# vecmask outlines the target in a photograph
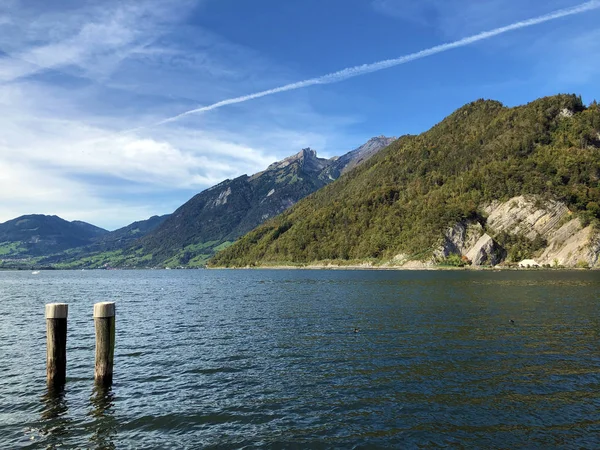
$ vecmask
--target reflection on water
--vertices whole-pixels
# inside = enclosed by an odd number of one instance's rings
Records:
[[[46,440],[46,448],[51,449],[61,446],[65,437],[69,435],[69,428],[71,420],[68,416],[69,409],[65,394],[64,387],[60,386],[57,387],[49,386],[46,392],[41,399],[43,407],[41,415],[42,425],[39,431],[40,435],[45,436]]]
[[[114,442],[116,434],[117,422],[114,416],[114,403],[115,397],[111,387],[105,387],[100,385],[96,385],[90,398],[90,411],[87,415],[94,419],[90,426],[90,441],[96,449],[116,449]]]
[[[114,416],[115,396],[111,388],[96,385],[92,391],[88,404],[87,420],[80,418],[73,418],[74,414],[69,412],[69,403],[67,399],[74,392],[68,392],[63,388],[57,388],[49,387],[41,398],[42,408],[40,423],[31,428],[29,435],[35,449],[40,445],[47,449],[69,448],[72,436],[77,433],[79,429],[84,429],[86,434],[89,438],[89,444],[84,448],[103,449],[116,449],[115,441],[118,423]],[[94,381],[90,380],[91,387]]]
[[[592,287],[597,284],[597,280],[589,279],[560,279],[543,278],[539,279],[525,279],[521,280],[509,279],[498,279],[472,280],[471,283],[475,285],[493,285],[514,287],[531,286],[539,286],[547,288],[551,286],[566,287]],[[499,274],[501,272],[488,272],[491,273],[495,273]],[[537,273],[546,274],[541,271]]]

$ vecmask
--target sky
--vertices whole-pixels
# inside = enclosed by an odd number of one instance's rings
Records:
[[[358,147],[372,137],[422,133],[466,103],[482,98],[498,100],[511,107],[547,95],[576,92],[587,103],[600,98],[597,81],[600,74],[600,0],[321,0],[1,0],[0,5],[0,222],[26,214],[55,214],[68,220],[83,220],[111,230],[157,214],[169,214],[195,194],[226,179],[259,172],[271,164],[310,146],[322,157],[335,157]],[[503,32],[485,39],[461,40],[485,32],[584,4],[586,8],[558,18]],[[397,59],[452,42],[467,42],[404,61]],[[346,70],[393,59],[391,63]]]

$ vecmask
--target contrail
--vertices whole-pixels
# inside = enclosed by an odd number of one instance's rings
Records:
[[[351,78],[404,64],[450,50],[462,47],[512,31],[529,27],[562,18],[583,13],[600,8],[600,0],[592,0],[574,7],[563,9],[541,16],[484,32],[452,42],[439,45],[397,58],[348,68],[325,75],[289,84],[279,87],[239,97],[228,99],[206,106],[190,110],[151,125],[156,126],[176,121],[186,116],[211,111],[229,105],[241,103],[251,100],[275,94],[299,89],[315,85],[322,85],[336,83]]]

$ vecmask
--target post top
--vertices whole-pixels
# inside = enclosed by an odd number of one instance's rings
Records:
[[[94,307],[93,316],[95,318],[100,318],[115,317],[115,302],[100,302],[95,304],[94,303]]]
[[[46,319],[66,319],[68,315],[68,304],[64,303],[54,303],[50,304],[45,304],[45,315]]]

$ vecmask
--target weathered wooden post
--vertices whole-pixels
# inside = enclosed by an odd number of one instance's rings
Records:
[[[115,302],[102,302],[94,304],[94,317],[96,337],[95,366],[95,380],[97,384],[106,386],[112,384],[115,341]]]
[[[64,303],[45,304],[45,313],[47,329],[47,384],[54,387],[64,385],[66,378],[66,351],[67,327],[68,305]]]

